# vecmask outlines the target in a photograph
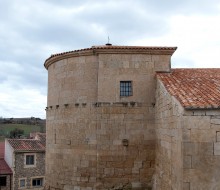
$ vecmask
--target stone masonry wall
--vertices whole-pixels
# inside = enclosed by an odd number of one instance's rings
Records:
[[[37,152],[33,154],[36,154],[36,167],[31,167],[25,168],[24,161],[25,157],[24,153],[15,153],[15,160],[13,182],[13,189],[15,190],[19,189],[19,178],[26,178],[26,187],[25,189],[33,189],[33,187],[31,188],[31,178],[34,177],[44,177],[45,175],[45,152]],[[43,188],[37,188],[39,190]]]
[[[98,70],[98,102],[124,102],[133,101],[148,104],[148,106],[152,106],[152,103],[155,103],[155,87],[156,83],[155,78],[155,71],[170,71],[170,55],[160,55],[138,54],[100,54],[98,60],[99,65]],[[132,81],[133,87],[133,95],[129,97],[120,97],[120,81]]]
[[[131,102],[133,103],[119,103],[115,104],[107,103],[102,103],[90,105],[83,105],[81,104],[76,107],[74,104],[62,109],[52,110],[48,111],[48,124],[54,127],[47,129],[47,134],[54,134],[47,139],[52,143],[48,144],[47,149],[47,161],[50,164],[46,164],[47,176],[47,183],[51,184],[51,188],[53,188],[53,183],[56,188],[65,189],[116,189],[122,187],[142,188],[150,187],[152,176],[154,172],[155,154],[155,135],[153,115],[153,108]],[[50,120],[50,115],[57,115],[56,119]],[[56,164],[56,168],[50,167]],[[79,116],[76,118],[76,112]],[[55,181],[56,177],[60,179]]]
[[[220,110],[203,110],[205,111],[197,110],[191,111],[185,111],[183,115],[182,128],[183,126],[183,140],[182,144],[183,152],[183,190],[205,190],[209,189],[215,190],[220,189],[219,173],[220,169],[220,121]]]
[[[98,160],[97,167],[98,171],[97,176],[97,185],[102,189],[116,189],[122,186],[136,188],[146,188],[151,187],[151,180],[154,172],[155,154],[155,133],[153,115],[152,108],[137,104],[133,105],[129,104],[126,105],[120,104],[109,106],[108,105],[97,108],[97,117],[102,119],[97,121],[97,146]]]
[[[70,103],[80,103],[97,102],[97,87],[98,65],[97,56],[81,56],[79,57],[74,57],[58,61],[52,65],[48,69],[48,105],[51,106],[62,105]]]
[[[155,175],[153,179],[154,187],[153,189],[158,190],[165,190],[176,189],[174,190],[182,189],[182,131],[181,124],[183,108],[179,104],[176,100],[169,95],[162,83],[158,80],[157,82],[155,114],[156,130],[157,143],[156,150],[156,171]]]
[[[153,174],[155,170],[155,126],[154,122],[155,88],[155,71],[170,71],[170,59],[171,55],[161,55],[144,53],[140,54],[126,51],[124,54],[117,52],[115,54],[107,52],[103,53],[85,56],[80,56],[76,55],[55,62],[48,67],[48,98],[46,131],[47,135],[46,158],[46,183],[50,190],[69,190],[122,189],[130,188],[135,189],[146,189],[151,187]],[[132,81],[133,95],[126,97],[120,97],[120,81]]]
[[[216,110],[184,110],[177,100],[170,96],[160,81],[157,84],[156,99],[157,99],[155,112],[156,130],[157,141],[156,152],[156,172],[154,178],[154,189],[159,190],[173,189],[178,190],[205,190],[210,189],[214,190],[220,189],[220,183],[218,179],[218,175],[220,170],[220,137],[220,111]]]

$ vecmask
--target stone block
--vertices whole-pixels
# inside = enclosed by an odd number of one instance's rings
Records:
[[[216,134],[215,130],[211,129],[196,129],[192,128],[191,131],[191,141],[196,142],[211,142],[215,141],[216,135]]]
[[[184,169],[188,169],[192,168],[192,156],[188,155],[190,156],[184,156],[183,159],[183,167]]]
[[[220,111],[218,110],[207,110],[206,113],[206,115],[215,116],[220,116]]]
[[[206,111],[201,111],[203,110],[199,111],[201,110],[195,110],[194,112],[193,110],[193,115],[196,116],[205,116],[206,115]]]
[[[80,181],[83,182],[88,182],[89,181],[88,177],[80,177]]]
[[[216,142],[220,142],[220,131],[216,131]]]
[[[169,150],[171,149],[171,143],[166,141],[161,141],[161,146]]]
[[[81,190],[92,190],[92,187],[81,187]]]
[[[220,153],[220,142],[215,142],[214,145],[214,155],[218,155],[219,157]]]
[[[132,174],[139,174],[140,173],[139,168],[132,168]]]
[[[183,138],[183,142],[187,142],[190,141],[191,135],[191,129],[187,129],[183,128],[182,133]]]
[[[134,161],[134,168],[142,168],[143,162],[141,161]]]
[[[87,160],[81,160],[80,166],[83,167],[89,167],[89,161]]]
[[[220,125],[220,118],[214,117],[212,117],[211,120],[211,124]]]
[[[192,129],[210,129],[210,116],[183,116],[183,128]]]
[[[183,190],[190,190],[190,182],[183,182]]]
[[[132,182],[131,185],[132,183],[132,188],[135,188],[133,189],[137,188],[141,188],[142,187],[140,182]]]
[[[64,186],[64,190],[81,190],[80,186],[66,185]]]
[[[197,142],[199,143],[195,142],[184,142],[183,144],[182,142],[183,150],[183,155],[213,155],[213,142]]]
[[[94,183],[96,182],[96,177],[89,177],[89,182]]]
[[[112,168],[105,168],[104,170],[104,174],[107,176],[113,176],[114,174],[114,169]]]

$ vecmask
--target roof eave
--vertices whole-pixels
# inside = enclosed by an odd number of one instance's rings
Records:
[[[93,46],[92,48],[88,48],[80,50],[70,51],[52,55],[45,61],[44,66],[47,70],[49,66],[55,62],[60,60],[65,59],[72,57],[85,56],[103,54],[141,54],[160,55],[170,55],[172,56],[175,51],[176,51],[177,47],[157,47],[145,46],[141,47],[137,46],[119,46],[105,47]]]
[[[41,152],[45,152],[45,150],[14,150],[15,153],[30,153]]]

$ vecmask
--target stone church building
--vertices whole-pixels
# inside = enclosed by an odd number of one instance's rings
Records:
[[[114,46],[110,44],[102,46],[93,46],[89,48],[62,53],[53,55],[46,60],[44,65],[48,71],[48,104],[46,108],[47,116],[46,174],[46,184],[45,189],[56,190],[110,190],[129,189],[180,190],[220,190],[220,69],[171,69],[171,57],[177,48],[169,47]]]

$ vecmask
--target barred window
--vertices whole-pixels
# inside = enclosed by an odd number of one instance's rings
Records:
[[[132,81],[120,81],[120,96],[132,96],[133,95],[132,92]]]

